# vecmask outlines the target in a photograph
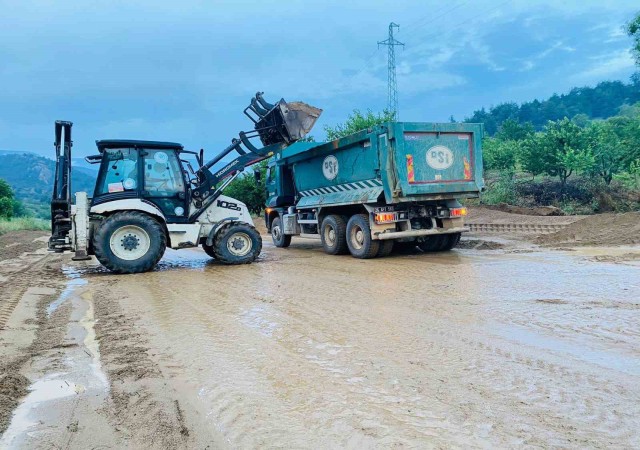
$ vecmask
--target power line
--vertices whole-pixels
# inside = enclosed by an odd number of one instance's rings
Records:
[[[378,41],[378,49],[380,45],[388,46],[388,109],[393,116],[394,121],[398,119],[398,109],[397,86],[396,74],[395,51],[395,46],[400,46],[404,47],[405,44],[395,39],[394,34],[394,27],[399,29],[399,25],[392,22],[389,25],[389,34],[387,39],[383,41]]]

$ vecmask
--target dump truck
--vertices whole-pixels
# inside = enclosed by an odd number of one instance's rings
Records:
[[[351,253],[354,257],[364,259],[389,255],[395,245],[405,247],[417,247],[427,252],[451,250],[466,230],[464,220],[467,211],[459,200],[478,197],[483,187],[481,139],[483,134],[483,124],[388,122],[327,143],[298,142],[275,153],[268,166],[266,181],[267,198],[265,221],[276,247],[289,247],[292,236],[319,237],[325,252],[333,255]]]
[[[261,252],[262,242],[246,206],[240,201],[223,195],[225,187],[247,167],[270,157],[307,135],[322,111],[302,102],[287,102],[283,99],[272,105],[265,101],[259,91],[243,113],[253,121],[253,130],[241,133],[228,146],[205,164],[203,151],[187,151],[181,144],[172,142],[113,139],[96,141],[98,154],[84,158],[87,162],[99,165],[96,186],[91,198],[86,192],[77,192],[73,203],[71,180],[72,122],[55,121],[56,170],[51,204],[52,232],[48,246],[53,252],[75,251],[74,260],[89,259],[92,254],[109,270],[118,273],[144,272],[154,268],[168,247],[175,249],[201,246],[208,255],[225,264],[243,264],[253,262]],[[259,138],[260,144],[253,144],[252,138]],[[189,158],[198,164],[196,170]]]

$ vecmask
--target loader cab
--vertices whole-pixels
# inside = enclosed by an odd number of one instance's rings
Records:
[[[162,211],[168,222],[179,223],[188,221],[189,186],[179,156],[183,149],[180,144],[167,142],[116,140],[96,141],[101,157],[101,162],[93,198],[92,206],[116,200],[135,199],[142,199],[152,203]]]

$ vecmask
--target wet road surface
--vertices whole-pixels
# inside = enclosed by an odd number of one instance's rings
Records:
[[[635,266],[589,260],[588,249],[581,253],[550,251],[523,252],[462,250],[438,255],[406,255],[367,261],[325,255],[315,241],[298,240],[288,250],[266,246],[259,264],[231,268],[212,263],[200,250],[168,253],[160,272],[117,278],[117,283],[96,294],[95,302],[105,295],[117,297],[125,315],[134,315],[165,375],[193,409],[233,447],[400,447],[557,445],[562,446],[632,446],[640,442],[640,394],[637,383],[640,371],[639,271]],[[102,276],[89,276],[89,283],[105,283]]]
[[[183,435],[176,441],[146,441],[162,445],[246,448],[310,448],[575,447],[637,447],[640,442],[640,319],[638,249],[581,249],[577,251],[556,251],[524,245],[495,250],[458,250],[445,254],[413,254],[363,261],[347,256],[326,256],[316,241],[298,239],[287,249],[275,249],[267,240],[259,262],[234,268],[217,264],[199,250],[168,251],[157,272],[127,276],[111,275],[93,266],[73,265],[77,295],[95,307],[97,337],[116,412],[144,428],[154,426],[156,419],[139,422],[145,414],[155,414]],[[115,339],[119,347],[104,346]],[[169,421],[179,415],[179,424]]]

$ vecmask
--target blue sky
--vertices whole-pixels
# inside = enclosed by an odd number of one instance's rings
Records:
[[[267,99],[303,100],[325,110],[313,134],[322,139],[322,125],[340,122],[353,108],[380,110],[386,106],[387,49],[377,49],[376,42],[386,38],[390,20],[401,25],[397,38],[407,45],[397,53],[400,120],[423,121],[447,121],[451,115],[460,120],[476,109],[507,101],[525,101],[568,91],[572,86],[593,85],[602,80],[626,80],[635,70],[628,50],[632,42],[620,29],[640,8],[638,1],[479,1],[460,0],[416,1],[237,1],[10,1],[0,0],[0,149],[28,150],[51,156],[54,119],[74,121],[74,150],[77,156],[95,153],[95,139],[123,138],[179,141],[192,150],[204,147],[208,154],[225,147],[238,132],[251,126],[241,112],[257,89],[264,91]]]

